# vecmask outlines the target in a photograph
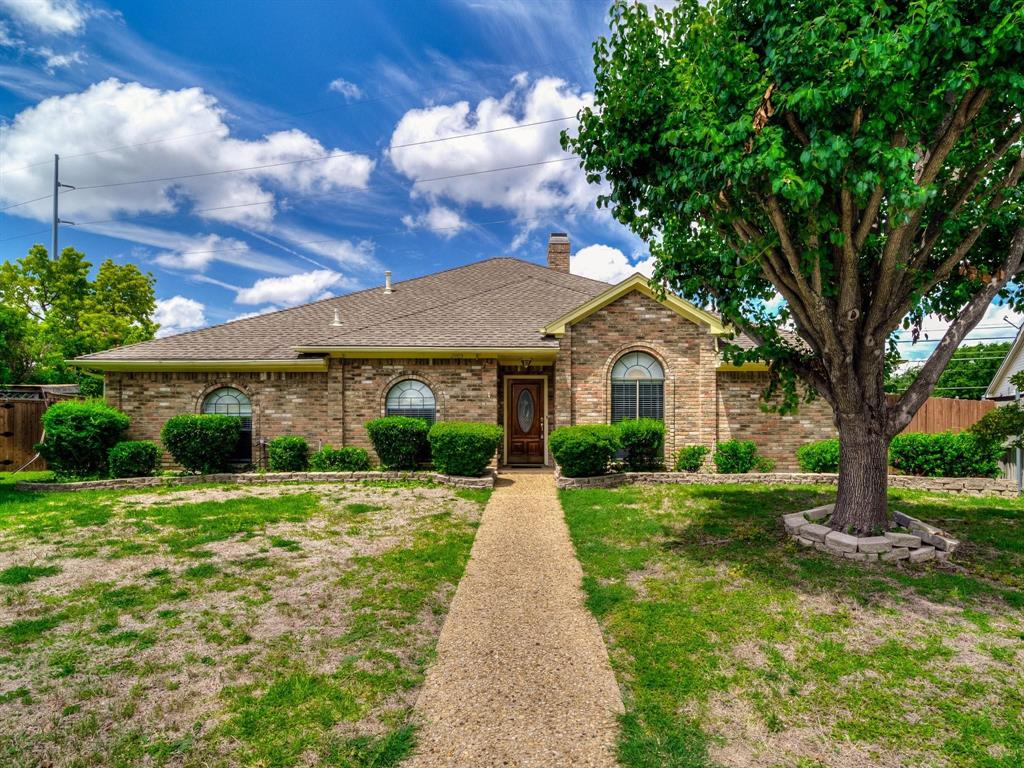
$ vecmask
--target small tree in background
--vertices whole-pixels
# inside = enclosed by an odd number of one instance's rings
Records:
[[[96,381],[66,365],[65,360],[81,355],[105,350],[115,346],[152,339],[158,327],[151,318],[155,310],[154,278],[132,265],[105,260],[91,277],[92,264],[86,260],[84,254],[72,248],[65,248],[57,259],[52,259],[43,245],[34,245],[23,259],[0,264],[0,330],[14,341],[0,355],[0,375],[16,383],[32,382],[39,383],[79,382],[85,391],[96,393]]]
[[[768,395],[781,395],[780,406],[792,410],[802,395],[825,397],[835,413],[842,450],[833,528],[867,533],[887,526],[887,447],[925,401],[955,350],[997,296],[1017,307],[1022,301],[1015,278],[1024,252],[1021,193],[1024,80],[1024,5],[943,0],[881,4],[864,0],[712,0],[707,6],[684,0],[669,11],[618,1],[610,11],[611,34],[595,42],[595,105],[581,111],[577,136],[563,135],[563,144],[580,156],[590,181],[608,184],[599,202],[648,243],[657,261],[654,282],[716,310],[758,344],[756,349],[725,348],[730,362],[761,361],[772,365]],[[892,405],[885,398],[885,371],[899,358],[893,333],[903,325],[917,334],[929,314],[951,322],[916,378]],[[767,309],[781,297],[781,312]]]

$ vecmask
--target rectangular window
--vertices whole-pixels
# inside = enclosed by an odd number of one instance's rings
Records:
[[[637,382],[638,418],[648,418],[664,420],[663,382]]]
[[[637,418],[636,401],[636,382],[612,382],[612,403],[611,420],[613,424],[626,419]]]

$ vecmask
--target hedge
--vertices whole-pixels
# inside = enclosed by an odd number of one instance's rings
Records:
[[[839,439],[831,438],[801,445],[796,452],[796,458],[801,471],[815,473],[834,473],[839,471]]]
[[[719,473],[726,474],[740,474],[749,472],[757,467],[756,444],[752,441],[746,440],[730,439],[718,444],[713,460]]]
[[[710,451],[709,447],[702,445],[688,445],[681,448],[677,455],[674,467],[676,472],[696,472],[700,470],[705,458]]]
[[[161,439],[164,446],[172,456],[186,471],[203,474],[223,472],[229,465],[231,456],[238,442],[241,429],[241,421],[238,417],[221,414],[184,414],[170,418],[161,429]]]
[[[1005,450],[999,444],[970,432],[945,432],[941,433],[909,433],[896,436],[891,442],[889,452],[889,462],[892,467],[907,474],[923,476],[968,477],[996,477],[999,473],[999,460]]]
[[[356,447],[344,447],[336,449],[328,445],[322,448],[311,456],[309,460],[309,468],[313,471],[324,472],[367,471],[371,469],[371,464],[367,450]]]
[[[271,440],[268,444],[268,462],[270,471],[287,472],[301,472],[307,469],[309,463],[308,459],[309,451],[307,441],[301,436],[279,436]]]
[[[625,464],[628,471],[652,471],[664,468],[664,445],[665,429],[663,421],[647,418],[622,420],[617,425],[619,443],[625,454]]]
[[[561,469],[562,474],[568,477],[578,477],[595,476],[605,474],[611,461],[619,447],[618,431],[615,427],[604,425],[561,426],[550,433],[549,440],[549,447]]]
[[[433,464],[436,470],[446,475],[476,477],[482,475],[495,455],[503,435],[503,430],[496,425],[476,422],[437,422],[430,428],[428,436]]]
[[[398,470],[415,469],[421,459],[427,455],[429,425],[424,419],[400,416],[389,416],[369,421],[365,426],[375,450],[384,469]]]
[[[105,475],[108,468],[108,451],[119,442],[129,425],[129,418],[123,413],[97,400],[85,401],[62,401],[51,406],[43,413],[42,422],[45,431],[43,441],[35,447],[46,460],[51,470],[60,477],[95,477]]]
[[[159,450],[156,444],[150,441],[122,441],[111,447],[108,453],[108,464],[110,477],[115,478],[140,477],[152,476],[155,472],[159,459]]]

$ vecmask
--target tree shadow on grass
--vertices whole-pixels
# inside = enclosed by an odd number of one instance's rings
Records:
[[[667,489],[667,513],[662,519],[665,549],[703,565],[725,565],[746,577],[776,588],[793,588],[805,593],[841,593],[863,604],[891,598],[900,586],[938,603],[964,605],[977,600],[1002,603],[1011,608],[1024,609],[1024,504],[1016,500],[929,495],[899,492],[890,495],[890,507],[939,525],[964,542],[953,562],[913,565],[906,562],[869,564],[843,561],[834,556],[800,547],[785,534],[780,515],[834,501],[834,489],[739,485],[688,488],[683,496]],[[687,515],[679,515],[673,508],[689,500]]]

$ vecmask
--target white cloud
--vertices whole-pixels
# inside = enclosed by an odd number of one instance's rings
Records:
[[[352,283],[342,275],[330,270],[316,270],[311,272],[295,274],[284,277],[265,278],[257,281],[250,287],[240,290],[236,297],[236,303],[251,305],[269,303],[279,306],[291,306],[330,297],[332,293],[329,289],[351,287]]]
[[[583,92],[558,78],[546,77],[531,82],[525,73],[513,78],[512,89],[499,99],[486,98],[473,108],[466,101],[407,111],[396,126],[386,155],[397,170],[413,181],[475,172],[485,169],[557,161],[528,167],[416,184],[412,189],[413,197],[424,198],[436,206],[443,199],[461,206],[472,204],[508,209],[520,219],[530,219],[542,214],[556,214],[592,210],[598,189],[588,183],[576,160],[568,160],[558,141],[561,130],[574,124],[569,120],[506,130],[520,125],[570,116],[593,101],[593,94]],[[492,133],[412,146],[396,147],[458,134],[498,130]]]
[[[330,238],[324,238],[322,234],[299,226],[282,224],[275,227],[274,234],[290,243],[294,247],[328,258],[349,269],[376,269],[380,266],[374,256],[375,244],[369,240],[354,240]],[[295,255],[296,251],[278,244],[278,248]]]
[[[0,47],[18,47],[21,45],[21,41],[14,37],[10,31],[10,28],[6,22],[0,20]]]
[[[406,215],[402,217],[403,224],[410,229],[425,228],[445,238],[451,238],[470,226],[461,216],[458,212],[441,205],[434,205],[425,214],[415,215]]]
[[[79,34],[83,29],[91,10],[76,0],[0,0],[0,8],[6,11],[20,23],[46,34]]]
[[[611,283],[618,283],[638,272],[648,277],[653,274],[654,258],[649,257],[635,264],[631,263],[622,251],[616,248],[601,244],[594,244],[581,249],[570,256],[570,272],[579,275]]]
[[[347,100],[356,99],[362,96],[362,91],[359,86],[339,76],[328,84],[328,90],[339,93],[344,96]]]
[[[9,204],[45,195],[52,183],[52,168],[47,164],[26,167],[50,155],[54,147],[62,149],[61,180],[81,189],[61,195],[61,214],[73,220],[105,219],[120,215],[167,213],[261,202],[265,204],[197,213],[204,218],[262,228],[269,228],[283,195],[366,188],[374,163],[368,156],[325,148],[319,141],[299,130],[279,131],[251,141],[233,138],[217,100],[199,88],[166,91],[109,78],[79,93],[50,97],[19,113],[8,127],[4,180],[0,201]],[[49,200],[11,209],[8,213],[44,221],[50,218]],[[192,174],[194,178],[91,189],[82,187]],[[210,174],[219,170],[268,166],[247,171]],[[288,161],[326,156],[330,159],[293,163]],[[122,147],[115,152],[94,153],[106,147]]]
[[[206,326],[205,308],[202,303],[182,296],[177,295],[169,299],[156,301],[156,308],[153,319],[161,326],[157,332],[157,337],[163,337]]]
[[[280,310],[279,308],[273,305],[254,311],[241,313],[230,318],[226,322],[234,322],[234,321],[247,319]]]
[[[44,58],[44,65],[47,71],[52,74],[55,70],[69,67],[73,64],[81,64],[84,60],[84,55],[79,51],[75,51],[70,53],[58,54],[45,46],[34,51],[39,55]]]

